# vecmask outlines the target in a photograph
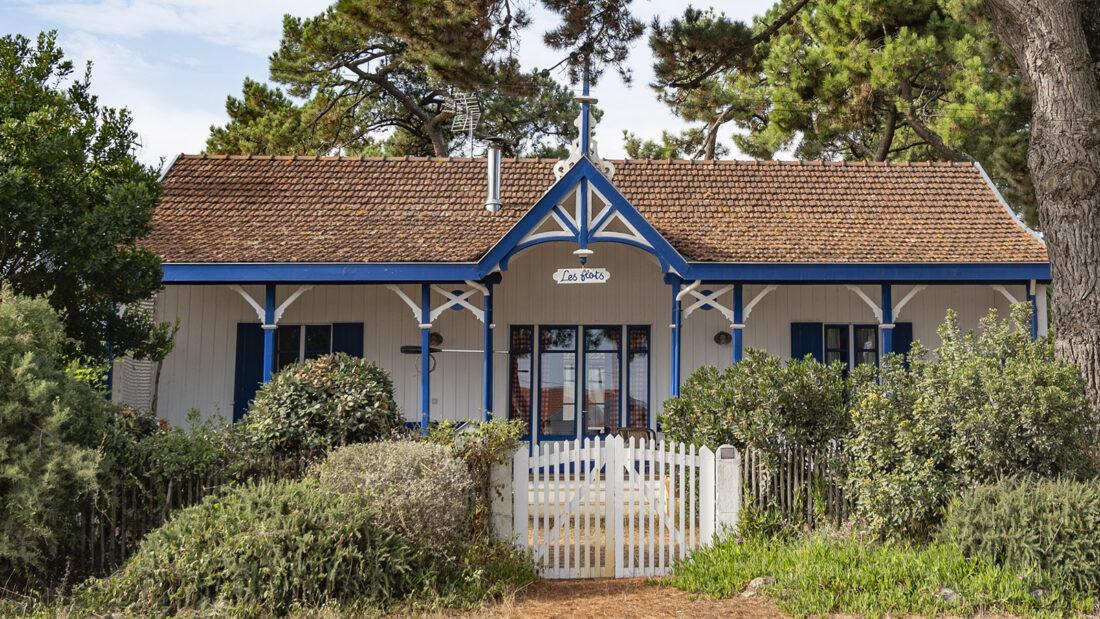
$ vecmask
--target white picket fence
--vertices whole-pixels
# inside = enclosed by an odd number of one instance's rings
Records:
[[[741,504],[741,457],[736,449],[727,445],[715,451],[681,444],[614,437],[540,444],[533,455],[526,446],[517,451],[510,465],[494,468],[494,483],[503,489],[494,507],[494,530],[496,535],[532,552],[545,578],[576,578],[650,576],[666,575],[676,561],[684,558],[693,550],[710,542],[716,531],[736,526]]]

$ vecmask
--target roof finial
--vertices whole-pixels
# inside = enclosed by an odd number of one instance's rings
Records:
[[[610,179],[614,174],[615,170],[613,165],[599,157],[594,136],[595,120],[591,107],[597,102],[597,98],[590,96],[590,85],[587,64],[583,72],[581,95],[577,96],[576,101],[581,105],[581,112],[574,124],[578,130],[578,137],[571,143],[567,157],[559,161],[554,167],[555,177],[559,179],[582,157],[586,157]]]

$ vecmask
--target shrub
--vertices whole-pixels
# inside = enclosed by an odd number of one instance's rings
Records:
[[[169,615],[188,609],[240,608],[259,615],[284,614],[299,605],[307,607],[357,600],[383,605],[422,590],[433,576],[422,561],[422,553],[409,547],[401,536],[375,524],[374,517],[358,499],[327,490],[311,480],[297,482],[285,481],[237,487],[223,496],[210,496],[198,505],[180,511],[165,525],[149,534],[131,560],[109,578],[90,581],[78,590],[75,597],[79,607],[86,613],[120,612],[139,615]]]
[[[340,352],[286,367],[259,390],[242,425],[241,432],[247,444],[259,454],[282,458],[317,458],[335,446],[379,439],[403,427],[403,419],[395,403],[393,384],[386,371],[369,362]]]
[[[461,556],[461,546],[470,539],[471,494],[473,483],[465,464],[453,456],[446,447],[420,441],[402,440],[349,445],[335,450],[311,472],[325,486],[341,493],[359,498],[368,510],[378,514],[378,524],[398,532],[413,543],[421,544],[433,554],[446,561],[454,561]]]
[[[870,617],[895,616],[968,616],[994,614],[1066,616],[1092,613],[1094,599],[1062,587],[1058,579],[1036,571],[1019,574],[1003,568],[986,559],[966,557],[957,546],[941,543],[916,546],[872,543],[849,536],[818,534],[774,540],[768,537],[730,538],[695,552],[687,560],[678,564],[667,582],[674,587],[694,593],[723,598],[738,595],[754,577],[771,576],[775,582],[762,588],[784,611],[796,617],[840,615]]]
[[[810,358],[790,360],[786,363],[762,351],[749,349],[742,361],[722,370],[710,366],[701,368],[690,376],[681,389],[681,395],[666,402],[660,421],[666,436],[672,440],[714,447],[724,444],[731,444],[739,447],[752,446],[774,454],[784,442],[816,446],[841,437],[849,430],[846,402],[846,383],[842,364],[823,365]]]
[[[1044,481],[1005,480],[996,484],[977,487],[966,492],[950,503],[940,535],[943,539],[956,543],[969,555],[984,557],[1020,572],[1035,568],[1054,573],[1081,591],[1100,592],[1100,482]]]
[[[460,427],[450,420],[439,423],[428,436],[429,441],[449,448],[454,455],[465,462],[473,481],[474,509],[472,526],[474,535],[487,540],[491,535],[491,506],[494,496],[502,490],[493,486],[491,479],[491,467],[508,462],[520,443],[525,427],[523,420],[491,420],[487,422],[470,422]]]
[[[1050,340],[1030,340],[1026,305],[1015,307],[1012,320],[1002,320],[993,312],[981,321],[980,333],[960,333],[954,312],[949,312],[939,331],[943,343],[932,360],[917,345],[907,372],[898,356],[886,359],[877,377],[872,368],[861,368],[856,375],[852,401],[854,434],[847,444],[849,455],[849,484],[860,516],[872,532],[883,537],[929,536],[938,522],[949,498],[966,488],[1015,474],[1054,475],[1081,475],[1091,471],[1085,448],[1093,435],[1082,379],[1074,366],[1055,362]]]
[[[46,300],[17,297],[7,288],[0,287],[0,580],[12,586],[47,577],[52,569],[61,569],[66,550],[82,528],[81,509],[97,489],[96,478],[99,457],[93,446],[112,407],[95,391],[66,372],[64,327]]]

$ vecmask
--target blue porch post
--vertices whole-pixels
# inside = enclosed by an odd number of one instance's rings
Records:
[[[681,303],[678,297],[681,289],[682,281],[678,276],[672,276],[669,281],[672,295],[671,322],[671,344],[670,348],[671,358],[670,397],[678,397],[680,392],[680,366],[681,356],[680,352],[681,342]]]
[[[1027,297],[1030,308],[1030,333],[1032,340],[1038,339],[1039,331],[1039,321],[1037,300],[1036,287],[1036,283],[1032,279],[1027,286]]]
[[[421,285],[421,301],[420,346],[421,350],[420,361],[420,407],[421,417],[420,421],[421,433],[425,435],[429,433],[430,409],[430,348],[431,310],[430,285],[425,283]]]
[[[263,329],[263,367],[262,380],[265,384],[270,381],[274,370],[275,342],[275,318],[276,284],[267,284],[265,288],[265,309]]]
[[[485,282],[486,290],[483,303],[484,319],[483,330],[484,340],[483,363],[483,412],[485,422],[493,419],[493,328],[493,286],[492,282]]]
[[[732,363],[739,363],[743,358],[743,334],[744,330],[743,303],[743,284],[735,284],[733,292],[733,304],[734,324],[732,327]]]
[[[884,357],[893,351],[893,331],[894,327],[893,318],[892,289],[891,284],[882,284],[881,289],[882,325],[882,349],[881,356]]]

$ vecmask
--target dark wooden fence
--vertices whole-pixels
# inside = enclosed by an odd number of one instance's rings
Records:
[[[840,525],[848,519],[853,508],[845,489],[847,463],[843,449],[837,443],[814,449],[799,446],[782,447],[777,453],[768,453],[752,448],[741,450],[742,465],[741,470],[744,501],[762,511],[775,510],[787,521],[803,523],[813,526],[824,524]]]

